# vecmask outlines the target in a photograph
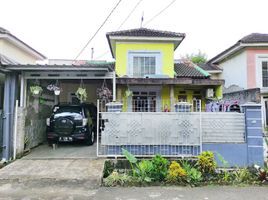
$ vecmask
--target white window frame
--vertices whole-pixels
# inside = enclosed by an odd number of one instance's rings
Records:
[[[139,51],[135,51],[131,50],[133,51],[128,51],[128,58],[127,71],[127,75],[130,77],[134,77],[133,74],[133,58],[136,57],[143,57],[152,56],[156,58],[155,61],[156,63],[155,74],[160,75],[162,74],[162,52],[160,51],[149,51],[145,50]],[[145,78],[143,77],[136,77],[139,78]]]
[[[265,90],[268,89],[268,87],[264,87],[263,85],[262,70],[262,62],[268,62],[268,54],[259,54],[257,55],[256,56],[256,70],[255,68],[256,72],[256,85],[257,87],[265,89]]]
[[[134,92],[136,91],[141,92],[155,92],[156,94],[156,112],[161,112],[161,100],[162,100],[161,96],[162,86],[140,86],[142,87],[138,86],[129,86],[129,89]],[[128,112],[132,112],[132,96],[131,96],[129,97],[128,98]]]

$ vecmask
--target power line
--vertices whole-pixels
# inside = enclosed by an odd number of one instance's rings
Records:
[[[137,3],[130,12],[124,20],[117,29],[117,31],[120,30],[120,29],[129,18],[131,16],[138,6],[143,0],[139,0]],[[104,56],[108,53],[109,53],[109,50],[103,53],[99,56],[95,59],[98,59]]]
[[[148,24],[161,14],[167,9],[174,3],[175,3],[176,0],[174,0],[170,3],[163,9],[154,16],[144,24],[144,26]]]
[[[138,2],[134,7],[129,14],[125,19],[120,25],[117,30],[119,30],[128,19],[133,13],[136,9],[138,6],[143,0],[142,0],[138,1]]]
[[[108,20],[110,16],[111,16],[114,11],[118,6],[121,2],[123,0],[119,0],[117,4],[115,6],[111,11],[104,21],[94,34],[89,40],[86,44],[81,50],[75,58],[74,61],[77,60],[78,56],[79,57],[89,44],[94,38],[100,30]]]

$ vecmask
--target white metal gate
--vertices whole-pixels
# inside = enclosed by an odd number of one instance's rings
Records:
[[[201,100],[196,100],[195,105],[183,104],[178,104],[176,111],[178,112],[108,112],[103,104],[98,101],[98,117],[102,118],[97,120],[99,129],[97,129],[97,155],[107,157],[117,157],[122,155],[121,152],[122,148],[126,149],[136,156],[144,157],[159,154],[169,157],[188,156],[197,156],[202,150],[202,140],[201,117],[201,108],[200,110]]]

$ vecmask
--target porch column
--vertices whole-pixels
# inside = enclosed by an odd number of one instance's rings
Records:
[[[9,160],[12,158],[13,140],[13,129],[14,119],[15,103],[17,96],[17,90],[18,86],[17,75],[15,74],[8,73],[7,75],[6,73],[4,92],[4,96],[3,117],[3,149],[2,160]]]
[[[113,101],[116,101],[116,73],[114,70],[113,75]]]
[[[122,90],[119,86],[117,89],[117,99],[118,101],[122,101],[123,100],[122,97],[122,92],[121,94]]]
[[[25,79],[23,71],[20,78],[20,107],[26,107],[26,93],[27,83],[27,79]]]
[[[223,87],[224,86],[220,85],[216,87],[215,95],[217,99],[222,99],[223,98],[222,93],[223,95]]]
[[[170,110],[171,112],[175,112],[175,108],[174,103],[175,105],[174,98],[174,85],[170,85]]]

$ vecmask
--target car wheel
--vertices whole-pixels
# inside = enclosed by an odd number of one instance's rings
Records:
[[[91,130],[93,129],[90,129],[89,134],[89,136],[86,142],[86,145],[93,145],[95,140],[95,135],[93,131]]]

